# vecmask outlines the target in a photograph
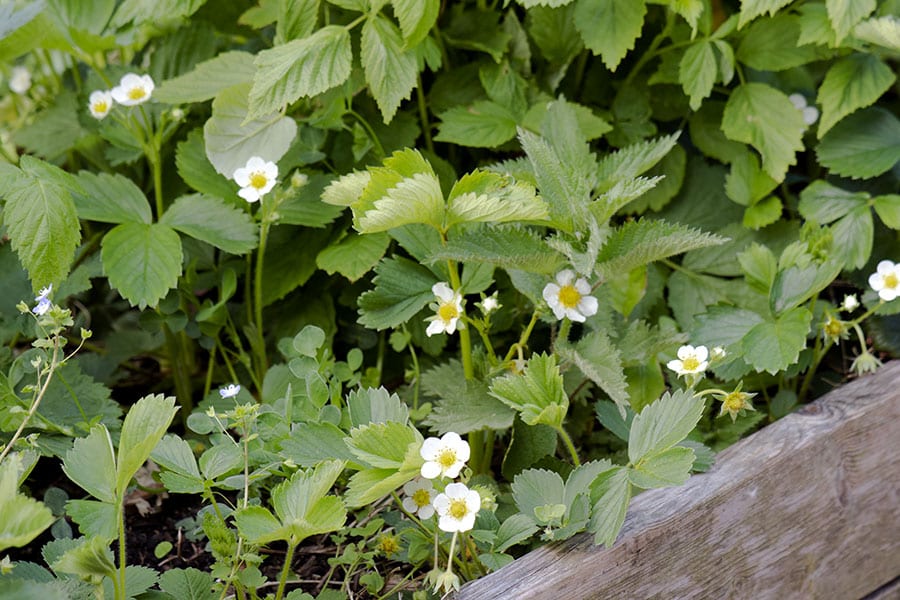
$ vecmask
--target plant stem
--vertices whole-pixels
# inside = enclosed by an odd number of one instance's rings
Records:
[[[262,381],[268,368],[265,347],[265,341],[263,325],[263,281],[264,257],[270,225],[267,212],[264,206],[260,231],[260,239],[254,276],[254,304],[255,316],[254,320],[256,331],[257,340],[254,346],[254,352],[256,356],[257,378]]]
[[[57,367],[57,360],[59,352],[59,342],[58,339],[54,342],[53,354],[47,376],[40,388],[28,412],[11,439],[0,454],[0,464],[11,450],[36,412],[47,389],[54,373]]]
[[[417,101],[422,130],[427,150],[433,154],[435,150],[431,132],[431,127],[429,122],[427,106],[425,96],[422,87],[421,73],[417,79],[417,85],[416,89]]]
[[[182,351],[182,347],[176,334],[169,328],[168,324],[163,323],[163,329],[175,387],[177,400],[179,404],[182,418],[185,423],[193,407],[192,395],[193,391],[188,368],[188,357]],[[162,315],[157,308],[158,314]]]
[[[118,526],[119,575],[118,573],[119,583],[116,600],[125,600],[126,596],[125,592],[126,588],[126,570],[127,558],[125,540],[124,498],[124,489],[117,498]]]
[[[562,425],[560,425],[556,430],[564,443],[573,461],[573,464],[577,467],[581,465],[577,451],[571,438]]]
[[[279,581],[279,584],[276,593],[275,600],[280,600],[283,598],[284,590],[286,585],[288,573],[289,573],[295,550],[296,545],[289,540],[287,552]]]

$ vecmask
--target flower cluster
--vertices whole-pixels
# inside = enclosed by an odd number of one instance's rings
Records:
[[[97,90],[92,92],[89,97],[88,107],[92,116],[99,120],[105,118],[110,112],[116,103],[126,106],[133,106],[141,104],[149,100],[155,87],[153,79],[148,75],[139,75],[130,73],[123,76],[120,80],[119,85],[114,87],[110,90]]]

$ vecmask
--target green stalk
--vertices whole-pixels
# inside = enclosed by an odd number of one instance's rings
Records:
[[[421,73],[417,79],[417,85],[416,90],[418,109],[423,133],[427,150],[433,154],[435,150],[431,132],[431,127],[429,122],[428,113],[425,96],[422,87]]]
[[[53,354],[50,365],[50,369],[45,380],[32,403],[32,405],[22,422],[6,446],[0,454],[0,464],[11,450],[36,412],[47,389],[54,373],[57,367],[57,361],[59,350],[59,342],[57,338],[54,343]]]
[[[283,597],[288,575],[294,555],[296,544],[289,542],[288,544],[288,548],[281,574],[280,576],[279,583],[276,593],[275,600],[281,600]]]
[[[262,381],[268,368],[263,329],[263,276],[265,251],[270,225],[267,212],[264,206],[260,208],[263,212],[260,228],[260,239],[254,276],[254,308],[255,312],[254,321],[256,330],[257,340],[253,349],[256,356],[258,381]]]
[[[577,451],[571,438],[564,428],[561,424],[556,430],[564,443],[573,461],[573,464],[577,467],[581,465]]]
[[[125,600],[126,578],[126,570],[127,558],[125,540],[124,498],[124,493],[117,497],[118,523],[118,541],[119,563],[119,571],[118,576],[119,584],[116,590],[116,600]]]

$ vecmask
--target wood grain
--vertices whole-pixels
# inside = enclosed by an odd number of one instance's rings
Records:
[[[595,547],[587,534],[533,551],[495,573],[464,586],[456,600],[494,600],[619,598],[628,599],[860,599],[900,576],[900,361],[896,361],[823,397],[722,452],[710,472],[692,477],[683,487],[647,491],[634,499],[618,540],[612,548]]]

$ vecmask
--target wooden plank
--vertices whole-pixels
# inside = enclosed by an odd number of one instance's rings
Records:
[[[683,487],[647,491],[634,499],[618,541],[609,549],[594,546],[588,534],[535,550],[493,574],[463,586],[457,600],[632,598],[860,599],[900,576],[900,364],[899,360],[834,391],[723,451],[709,473],[693,476]]]
[[[900,576],[898,578],[889,583],[870,594],[866,596],[863,600],[895,600],[900,598]]]

